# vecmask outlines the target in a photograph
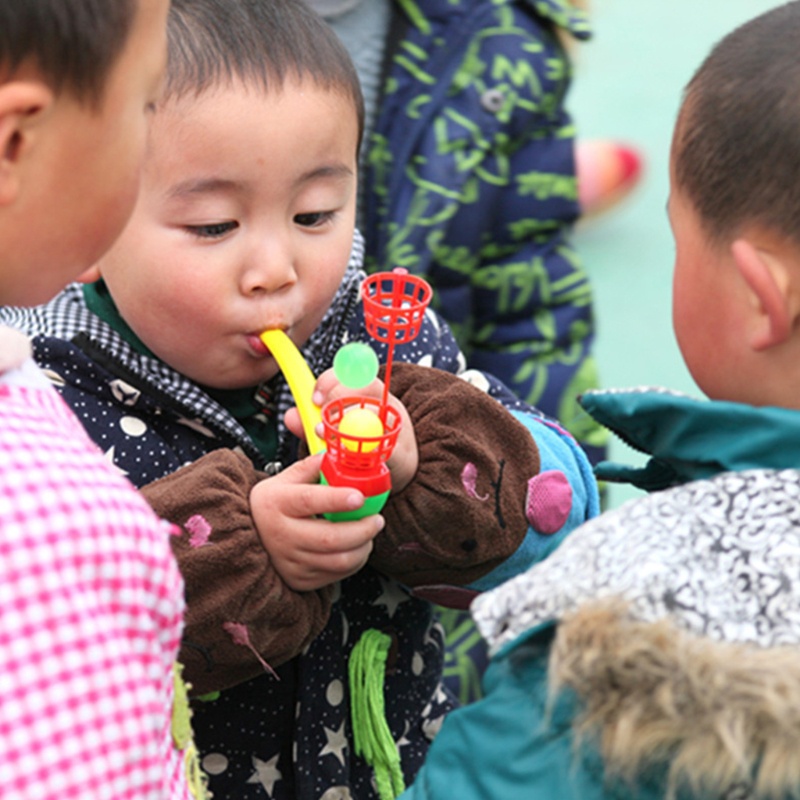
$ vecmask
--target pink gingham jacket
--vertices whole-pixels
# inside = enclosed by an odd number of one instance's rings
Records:
[[[171,727],[174,690],[173,668],[182,631],[183,585],[169,546],[169,531],[83,432],[83,428],[30,361],[0,375],[0,796],[3,800],[56,799],[190,798],[185,773],[185,753],[176,747]],[[9,353],[0,331],[0,350]]]

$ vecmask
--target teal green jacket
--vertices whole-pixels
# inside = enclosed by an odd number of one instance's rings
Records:
[[[448,715],[413,785],[401,800],[657,800],[720,800],[800,797],[800,774],[795,768],[800,747],[800,439],[800,411],[696,400],[664,391],[593,392],[581,400],[585,408],[636,447],[653,455],[645,469],[629,471],[607,465],[600,470],[660,489],[583,524],[532,569],[474,600],[471,609],[480,630],[491,646],[492,660],[484,678],[484,699]]]
[[[580,705],[573,690],[564,691],[552,707],[548,706],[548,666],[555,629],[549,625],[518,642],[493,659],[484,677],[485,698],[450,714],[412,788],[401,796],[401,800],[444,800],[449,797],[464,800],[652,800],[664,797],[665,769],[663,765],[632,784],[609,785],[605,780],[603,761],[597,748],[590,745],[576,751],[572,725]]]

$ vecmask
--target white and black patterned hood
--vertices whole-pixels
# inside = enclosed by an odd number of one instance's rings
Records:
[[[800,470],[753,470],[739,473],[730,472],[633,500],[582,525],[547,559],[499,588],[476,599],[471,607],[479,628],[495,651],[531,629],[563,618],[583,605],[607,598],[624,598],[637,620],[654,621],[667,617],[684,630],[719,641],[752,643],[764,647],[800,643]]]

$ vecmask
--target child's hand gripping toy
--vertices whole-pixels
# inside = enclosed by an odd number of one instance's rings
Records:
[[[382,400],[354,395],[327,402],[320,410],[312,401],[315,378],[296,346],[282,330],[268,330],[261,334],[261,339],[274,356],[286,379],[298,409],[309,449],[312,454],[324,451],[320,480],[332,486],[350,486],[362,492],[366,498],[363,506],[355,511],[324,515],[334,521],[356,519],[381,511],[391,491],[391,476],[386,464],[396,443],[400,428],[400,414],[387,402],[395,344],[408,343],[418,335],[432,292],[427,282],[398,268],[391,272],[376,273],[365,280],[362,286],[362,297],[367,330],[373,338],[388,345],[388,351]],[[378,361],[374,351],[365,344],[354,343],[341,348],[334,360],[334,370],[339,381],[349,388],[357,389],[366,386],[378,376]],[[317,425],[322,421],[324,441],[317,433]]]

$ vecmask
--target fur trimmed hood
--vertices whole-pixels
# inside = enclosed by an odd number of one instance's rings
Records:
[[[669,761],[667,797],[685,787],[696,796],[782,798],[800,786],[800,652],[796,645],[764,648],[751,644],[721,643],[680,630],[671,621],[641,622],[630,615],[623,601],[608,600],[596,605],[586,606],[567,616],[558,627],[550,663],[550,689],[554,696],[566,687],[575,691],[583,710],[575,722],[576,738],[590,740],[601,750],[608,776],[628,780],[635,791],[636,778],[654,764]]]

